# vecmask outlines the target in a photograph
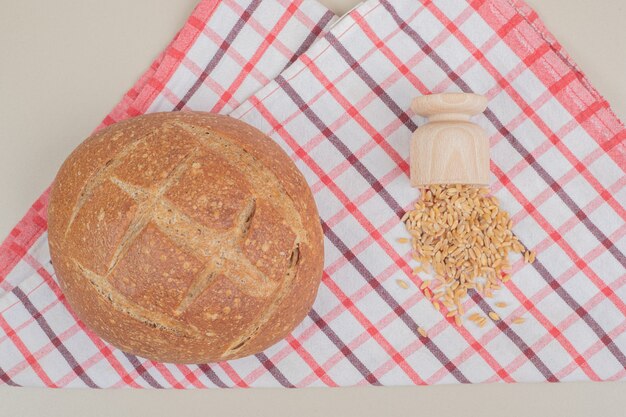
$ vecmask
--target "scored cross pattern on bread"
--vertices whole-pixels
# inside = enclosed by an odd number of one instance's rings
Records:
[[[54,193],[69,196],[65,204],[73,204],[70,210],[53,201],[50,212],[51,246],[55,268],[70,302],[87,323],[108,339],[119,338],[120,317],[105,321],[91,316],[93,307],[83,300],[86,281],[100,298],[110,305],[111,314],[123,313],[123,320],[131,319],[174,339],[205,341],[210,352],[209,359],[222,359],[236,356],[250,347],[265,326],[276,333],[261,336],[273,340],[292,328],[309,309],[299,308],[294,318],[279,314],[279,309],[299,303],[293,292],[303,292],[303,301],[312,302],[321,270],[321,255],[315,253],[312,260],[319,262],[309,271],[298,272],[313,240],[321,245],[321,229],[304,222],[303,215],[311,217],[312,197],[299,201],[292,197],[305,183],[295,168],[281,167],[284,179],[267,163],[287,156],[272,149],[265,157],[231,136],[213,132],[206,122],[196,123],[197,115],[179,114],[175,116],[154,115],[145,117],[159,120],[148,133],[128,140],[128,132],[111,133],[108,138],[87,141],[85,146],[95,148],[121,139],[113,155],[88,166],[89,173],[85,177],[81,160],[75,161],[70,157],[60,172]],[[146,336],[138,335],[138,340],[112,340],[127,350],[154,357],[154,351],[139,343]],[[64,169],[77,171],[83,182],[71,178],[63,179]],[[305,275],[314,277],[304,281],[303,290],[294,286],[295,277]],[[195,361],[196,352],[190,352],[188,361]]]

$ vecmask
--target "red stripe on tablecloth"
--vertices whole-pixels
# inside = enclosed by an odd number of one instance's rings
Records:
[[[299,8],[294,15],[298,22],[307,28],[310,32],[314,31],[318,23],[310,18],[305,12],[303,8]],[[283,7],[287,7],[293,0],[277,0]],[[331,11],[327,9],[326,14],[331,14],[331,18],[337,16]],[[256,19],[253,17],[251,20],[253,24],[261,24],[259,23],[255,23]],[[227,0],[232,1],[234,0]]]
[[[500,182],[509,190],[525,209],[563,250],[574,262],[591,280],[599,289],[603,284],[600,279],[577,254],[565,240],[562,235],[555,231],[543,216],[538,212],[533,204],[527,200],[506,175],[492,163],[492,170]],[[509,132],[502,125],[496,126],[500,123],[491,112],[488,116],[499,130],[522,156],[532,160],[530,164],[544,181],[549,184],[556,193],[583,223],[591,223],[588,219],[556,182],[549,183],[550,176]],[[544,267],[538,269],[539,261],[533,265],[550,286],[558,285],[559,290],[555,292],[571,307],[577,310],[578,305],[572,297],[554,279]],[[593,331],[601,338],[604,333],[593,319],[589,318],[586,311],[580,311],[581,316],[586,323],[591,326]],[[624,313],[623,302],[613,294],[607,294],[615,305]],[[624,263],[623,255],[617,254],[609,250],[619,262]],[[623,353],[615,357],[621,362],[623,361]],[[576,207],[577,211],[573,210],[570,204]],[[602,244],[598,237],[594,235]],[[592,226],[597,229],[595,225]]]
[[[355,72],[371,89],[376,95],[410,131],[417,129],[417,125],[413,122],[407,112],[398,105],[389,95],[363,68],[358,61],[354,58],[343,44],[330,32],[326,37],[329,43],[334,49]],[[408,68],[404,70],[408,72]]]
[[[5,333],[24,358],[41,381],[48,387],[58,387],[49,377],[38,362],[37,360],[14,330],[1,314],[0,317],[0,327]]]
[[[404,124],[400,119],[395,118],[379,132],[382,137],[390,136],[403,125],[416,126],[409,118]],[[305,143],[301,144],[300,152],[310,153],[319,145],[326,141],[323,131],[313,136]],[[331,178],[337,178],[353,165],[347,159],[334,166],[326,175]],[[346,112],[337,117],[334,121],[327,125],[329,130],[335,131],[351,120],[351,116]],[[352,152],[357,159],[361,158],[378,145],[375,141],[365,141],[359,149]],[[378,98],[377,94],[372,91],[352,105],[356,108],[365,108],[374,100]],[[380,181],[386,184],[406,172],[399,166],[383,176]],[[335,223],[343,219],[348,212],[345,207],[326,221],[331,228]],[[364,194],[351,201],[358,206],[371,198],[373,190],[369,189]],[[352,69],[348,68],[333,80],[333,84],[338,84],[346,77],[353,73]],[[301,114],[298,109],[282,120],[281,125],[287,125]],[[314,194],[327,186],[323,181],[319,180],[310,185]],[[398,73],[394,73],[380,83],[381,87],[391,85],[397,77]],[[327,91],[321,90],[309,100],[308,104],[313,106]],[[367,59],[377,50],[372,49],[364,55],[362,59]],[[303,61],[307,62],[312,60],[308,57],[303,57]],[[291,154],[290,157],[297,158],[297,154]]]
[[[179,389],[184,389],[185,387],[172,373],[167,367],[164,363],[147,360],[144,360],[144,364],[141,365],[145,368],[149,364],[165,378],[172,388]],[[129,358],[131,358],[135,355],[123,354]],[[139,357],[135,357],[138,361],[139,361]],[[134,371],[138,372],[137,367]]]
[[[583,357],[591,357],[606,347],[602,340],[598,340],[583,353]],[[626,330],[626,317],[621,323],[608,333],[608,338],[614,339],[620,337]],[[603,380],[619,380],[623,378],[626,373],[626,366],[617,371],[614,375],[607,378],[603,378]]]
[[[301,338],[303,337],[301,336],[296,340],[291,334],[284,339],[289,344],[268,359],[274,363],[278,363],[292,351],[296,352],[316,375],[329,386],[339,386],[333,380],[320,365],[310,353],[310,352],[303,347],[301,343],[309,337]],[[243,378],[247,384],[252,385],[263,373],[264,368],[258,367]],[[309,328],[309,330],[314,328],[317,329],[317,328],[314,322]],[[295,384],[296,388],[302,385]],[[309,331],[309,336],[311,332]]]
[[[329,10],[315,22],[308,18],[298,6],[293,12],[293,16],[302,24],[311,29],[311,33],[308,35],[295,53],[282,43],[279,35],[274,38],[272,42],[273,48],[280,52],[288,59],[296,59],[301,52],[302,45],[307,45],[313,42],[316,37],[312,34],[320,34],[334,16]],[[250,75],[261,85],[267,84],[270,80],[261,72],[255,67],[250,65],[247,59],[242,56],[236,49],[229,48],[227,52],[228,56],[242,68],[248,67]],[[255,19],[255,15],[253,13],[247,22],[247,27],[251,27],[254,30],[263,38],[274,35],[271,31],[267,29]],[[218,46],[225,42],[225,38],[220,35],[207,25],[203,30],[204,35]],[[225,94],[225,88],[215,83],[209,76],[204,82],[213,92],[221,96]],[[190,60],[185,58],[184,63],[187,68],[198,77],[202,74],[203,70]],[[166,86],[162,92],[164,97],[174,105],[178,104],[180,99],[171,91]],[[223,3],[232,9],[235,14],[240,15],[246,11],[238,2],[228,1]],[[239,103],[231,95],[227,103],[232,107],[236,107]],[[285,8],[289,8],[292,3],[283,1],[279,1]],[[186,105],[180,109],[187,109]]]
[[[511,328],[504,320],[493,320],[489,318],[499,330],[507,336],[521,351],[528,359],[546,378],[547,382],[558,382],[558,379],[555,377],[553,372],[548,367],[539,357],[535,351],[514,331]],[[477,291],[469,289],[468,294],[480,309],[484,312],[487,317],[492,308],[487,304]]]
[[[518,19],[522,19],[525,24],[516,26],[515,36],[510,33],[503,33],[502,40],[523,60],[527,57],[523,54],[533,50],[532,46],[548,42],[555,55],[555,59],[546,58],[542,66],[528,66],[542,83],[548,88],[563,77],[578,81],[569,84],[568,89],[560,89],[553,95],[559,102],[601,146],[616,133],[624,137],[624,126],[612,112],[609,105],[593,87],[584,75],[570,59],[546,28],[533,10],[522,2],[490,2],[488,6],[480,3],[471,5],[491,27],[495,29],[514,16]],[[623,171],[626,167],[626,156],[622,151],[614,150],[607,153]],[[593,120],[589,120],[592,115],[586,110],[590,107],[594,108]],[[607,130],[612,133],[608,138],[603,130]],[[550,68],[550,71],[544,71],[543,68]],[[575,96],[579,102],[571,99]]]
[[[395,162],[404,173],[409,173],[409,166],[407,161],[387,142],[385,137],[373,127],[361,113],[358,108],[354,103],[350,103],[348,99],[343,95],[332,81],[326,77],[322,70],[311,60],[304,56],[302,60],[315,78],[321,83],[325,90],[331,94],[338,104],[342,106],[348,116],[360,126],[369,136],[378,145],[384,150],[391,160]],[[382,88],[377,88],[382,92]]]
[[[383,377],[386,373],[398,365],[396,357],[390,356],[384,364],[375,369],[369,371],[370,378],[375,378],[378,380]],[[366,331],[357,335],[356,337],[346,344],[346,350],[353,351],[372,338],[370,332]],[[414,340],[418,342],[416,346],[410,345],[397,353],[406,359],[420,347],[425,347],[423,338],[419,334]],[[398,317],[395,311],[391,311],[382,319],[374,325],[378,330],[382,331]],[[340,362],[344,357],[342,351],[338,351],[323,364],[324,369],[330,369]],[[423,298],[422,294],[416,291],[412,295],[408,300],[401,304],[402,309],[407,310]],[[297,384],[300,386],[301,384],[308,385],[312,380],[314,375],[309,375]],[[338,310],[340,314],[343,311],[343,305],[339,304],[334,310]],[[363,383],[369,383],[369,378],[363,378]],[[365,295],[369,294],[369,289],[365,289]],[[351,301],[356,301],[352,295]],[[423,380],[419,384],[426,384]]]
[[[12,230],[9,235],[0,246],[0,289],[10,291],[11,288],[5,289],[2,284],[8,275],[34,243],[43,233],[47,228],[47,204],[50,190],[46,190],[35,202],[16,226]]]
[[[131,109],[134,102],[156,72],[161,64],[165,56],[165,51],[162,51],[152,63],[148,69],[124,95],[120,101],[107,116],[101,124],[99,128],[125,119],[131,117]],[[135,114],[137,110],[133,110],[132,113]]]
[[[196,7],[185,25],[166,49],[163,53],[163,57],[157,70],[148,78],[143,87],[132,103],[126,110],[130,116],[134,116],[145,113],[160,92],[168,82],[179,66],[182,59],[187,53],[198,37],[220,3],[218,0],[202,0]],[[108,125],[116,121],[108,116],[103,122],[103,125]]]
[[[555,336],[563,339],[563,347],[571,353],[576,351],[568,340],[563,337],[563,332],[579,320],[578,312],[572,311],[568,316],[559,323],[554,326],[554,332],[552,329],[538,340],[535,342],[534,346],[541,344],[548,344]],[[511,291],[522,303],[521,307],[510,313],[512,317],[518,316],[522,314],[522,310],[527,310],[536,317],[539,322],[548,320],[540,314],[536,316],[533,312],[541,313],[536,310],[536,303],[553,290],[548,286],[545,287],[528,300],[522,295],[523,298],[518,297],[519,289],[513,285],[507,286]],[[573,356],[573,360],[570,363],[575,365],[583,370],[591,380],[602,380],[589,366],[587,362],[593,355],[586,351],[582,353],[577,353],[577,357]],[[587,312],[606,299],[603,293],[599,291],[582,306]],[[519,357],[510,362],[509,367],[519,366],[523,364],[525,359]],[[621,279],[614,283],[614,289],[620,288],[626,284],[626,275]],[[570,275],[566,280],[559,276],[558,281],[562,284],[575,274],[569,274]],[[560,380],[565,375],[561,375],[568,366],[567,365],[563,371],[556,373]],[[598,339],[597,343],[606,348],[602,341]],[[614,331],[608,333],[611,338]],[[594,256],[592,251],[587,256]],[[567,275],[570,271],[566,271],[563,276]],[[574,270],[575,266],[569,269]]]
[[[368,169],[362,162],[358,160],[348,147],[331,131],[309,106],[286,81],[282,76],[278,76],[275,81],[298,107],[301,112],[326,136],[329,141],[367,182],[378,194],[389,207],[397,216],[401,216],[404,211],[391,195],[380,182]],[[341,190],[344,202],[353,212],[358,209],[349,200]],[[369,223],[365,217],[361,215],[359,221],[363,221]],[[378,234],[373,226],[369,230],[369,232]],[[327,181],[333,181],[329,177]],[[327,178],[327,173],[323,175]]]
[[[81,366],[52,329],[47,321],[43,316],[26,296],[19,287],[15,287],[12,292],[21,302],[30,315],[35,319],[35,321],[49,340],[55,347],[70,367],[83,382],[89,387],[96,388],[97,386],[89,376],[85,372],[82,366]]]
[[[555,193],[592,234],[622,266],[626,267],[626,257],[597,227],[584,212],[564,190],[560,184],[539,164],[534,156],[530,153],[526,149],[496,117],[488,108],[485,115],[510,144],[527,162]],[[535,206],[520,194],[518,201],[524,208],[542,227],[566,253],[574,263],[586,272],[591,281],[598,287],[604,285],[602,281],[587,265],[583,263],[580,257],[567,241],[561,235],[555,234],[555,230],[538,211]],[[622,300],[614,294],[608,294],[609,298],[623,314],[626,314],[626,306]],[[498,176],[499,180],[504,183],[502,176]],[[492,170],[495,165],[492,163]]]
[[[232,97],[252,70],[258,63],[263,55],[276,39],[279,34],[290,20],[295,12],[302,3],[302,0],[298,0],[291,3],[286,7],[285,11],[271,30],[267,34],[267,36],[263,36],[263,41],[246,64],[242,68],[240,72],[235,79],[222,95],[215,105],[210,111],[212,112],[219,113]]]
[[[415,385],[425,385],[422,377],[407,363],[405,359],[381,333],[379,329],[357,308],[353,300],[345,294],[337,284],[332,279],[326,279],[325,282],[327,286],[333,293],[344,307],[352,314],[363,327],[366,333],[370,335],[385,351],[389,356],[403,371],[411,380]],[[394,312],[399,311],[405,312],[404,308],[398,304],[393,310]]]
[[[56,298],[43,308],[40,308],[40,313],[45,314],[51,309],[55,306],[61,302]],[[14,324],[13,329],[18,333],[32,323],[33,319],[32,319],[27,320],[16,326]],[[25,295],[28,297],[38,289],[41,287],[46,285],[45,281],[43,281],[28,293]],[[20,303],[19,299],[6,309],[0,312],[0,315],[4,313],[10,309],[14,306]],[[8,339],[7,334],[0,336],[0,344]]]
[[[197,376],[195,371],[191,369],[191,366],[187,365],[180,364],[176,364],[176,366],[183,375],[185,379],[195,387],[197,388],[201,388],[204,386]]]
[[[228,362],[220,362],[218,364],[226,374],[230,378],[234,385],[240,387],[245,388],[249,387],[249,386],[234,369]]]
[[[337,387],[339,386],[328,374],[325,367],[318,362],[311,354],[308,350],[303,347],[301,343],[304,340],[300,337],[297,339],[290,335],[286,339],[290,347],[305,361],[312,371],[311,375],[315,375],[315,378],[321,380],[327,387]],[[298,387],[305,386],[308,384],[302,384],[301,381],[294,384]],[[320,315],[317,313],[313,313],[315,314]]]
[[[20,373],[31,365],[27,359],[25,359],[15,364],[10,370],[9,368],[6,372],[7,376],[14,377]],[[53,343],[48,343],[36,351],[31,353],[34,359],[38,361],[57,348]],[[79,325],[75,324],[58,335],[59,339],[66,340],[80,331],[81,329]],[[21,326],[13,329],[17,333],[25,326]],[[58,386],[65,386],[61,381],[57,381],[54,383]],[[77,376],[72,369],[71,374],[75,377]],[[32,321],[30,321],[25,323],[30,325]]]
[[[270,35],[270,32],[265,25],[258,21],[253,14],[248,21],[247,25],[258,33],[260,37],[264,38]],[[294,10],[294,15],[297,20],[311,31],[312,31],[316,23],[303,13],[300,7],[299,7]],[[275,49],[288,59],[292,58],[294,52],[288,47],[277,37],[273,42]],[[224,3],[231,7],[236,14],[241,15],[245,9],[238,3],[240,2],[233,0],[224,0]],[[287,1],[279,0],[277,1],[285,8],[289,7],[293,4],[293,0]]]
[[[204,81],[203,85],[210,89],[212,94],[222,96],[226,91],[225,87],[221,85],[212,77],[207,77]],[[198,66],[197,64],[187,57],[182,60],[182,63],[189,71],[193,73],[195,77],[200,77],[203,73],[204,69]],[[180,102],[180,98],[167,86],[165,86],[161,94],[173,107]],[[270,80],[265,77],[260,71],[254,68],[250,71],[253,78],[261,84],[268,83]],[[230,57],[243,67],[245,64],[245,59],[236,51],[232,49],[228,52]],[[227,103],[231,108],[235,108],[241,104],[232,95]],[[184,111],[192,111],[186,104],[181,110]],[[204,33],[213,31],[208,26]]]
[[[221,43],[217,52],[207,64],[202,74],[198,78],[180,101],[174,108],[174,110],[178,110],[182,109],[193,95],[200,87],[204,81],[215,68],[224,56],[232,43],[239,33],[244,27],[246,23],[250,18],[255,9],[261,4],[261,0],[253,0],[244,11],[237,22],[228,34],[225,40]],[[158,89],[162,90],[163,88]]]
[[[89,357],[80,361],[80,365],[87,374],[90,368],[90,367],[102,361],[102,356],[100,352],[97,351]],[[67,367],[63,367],[68,370],[65,375],[55,381],[55,384],[62,388],[67,386],[78,377],[76,373],[73,369]],[[60,340],[65,341],[69,340],[74,334],[80,332],[80,325],[76,323],[71,327],[79,328],[75,333],[71,328],[59,334],[58,336]],[[52,346],[53,349],[56,350],[56,346]]]

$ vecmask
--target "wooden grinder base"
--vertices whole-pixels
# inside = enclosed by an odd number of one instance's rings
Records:
[[[466,184],[480,186],[487,186],[489,182],[489,143],[483,128],[469,121],[470,116],[482,113],[486,109],[487,101],[483,96],[467,93],[445,93],[418,97],[413,100],[412,108],[416,113],[429,118],[429,122],[418,128],[412,136],[410,150],[410,169],[411,185],[415,187],[433,184]]]

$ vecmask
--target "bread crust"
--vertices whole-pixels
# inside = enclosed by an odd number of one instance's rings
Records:
[[[48,214],[50,252],[59,283],[74,312],[94,332],[121,350],[158,361],[181,363],[205,363],[237,358],[262,351],[287,335],[308,314],[317,292],[323,270],[323,237],[316,206],[305,179],[284,151],[260,131],[231,117],[199,112],[176,112],[145,115],[117,123],[94,134],[77,147],[61,167],[52,186]]]

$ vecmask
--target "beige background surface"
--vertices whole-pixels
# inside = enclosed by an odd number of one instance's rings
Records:
[[[19,1],[0,0],[0,218],[0,241],[4,238],[39,194],[49,185],[63,159],[101,120],[172,37],[193,8],[197,0],[91,0]],[[0,388],[0,416],[173,416],[245,416],[249,415],[326,416],[436,415],[441,416],[626,416],[626,384],[613,383],[587,384],[535,384],[425,387],[283,390],[121,391],[52,390]],[[626,16],[626,3],[622,0],[528,0],[597,88],[608,100],[619,117],[626,119],[626,37],[623,26]],[[353,0],[321,0],[339,14],[359,2]]]

